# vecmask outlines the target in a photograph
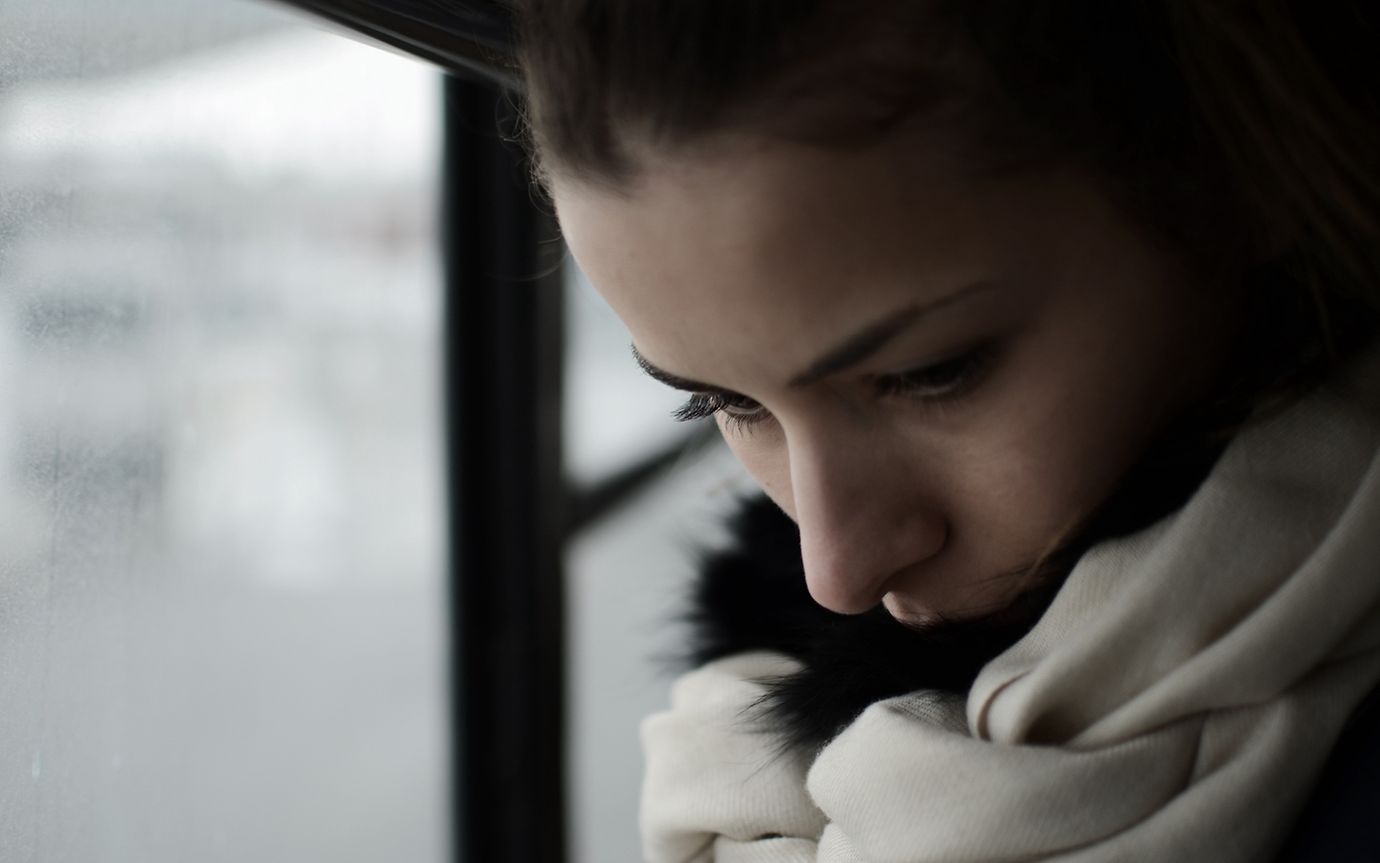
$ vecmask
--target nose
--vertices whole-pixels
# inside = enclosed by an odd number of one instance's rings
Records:
[[[801,548],[807,585],[814,600],[829,610],[846,614],[863,613],[877,604],[902,575],[916,577],[915,568],[936,555],[947,541],[947,526],[933,494],[915,465],[902,464],[897,450],[874,441],[829,435],[799,435],[788,443],[792,502],[801,537]]]

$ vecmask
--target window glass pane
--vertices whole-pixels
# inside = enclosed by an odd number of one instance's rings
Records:
[[[754,486],[722,444],[690,454],[572,541],[567,557],[569,596],[570,790],[573,863],[641,859],[637,815],[642,762],[637,730],[641,718],[667,705],[672,657],[683,648],[684,630],[677,625],[697,547],[708,547],[722,540],[722,516],[736,498]],[[689,428],[674,422],[669,414],[685,397],[646,377],[631,360],[627,331],[573,268],[568,279],[567,454],[575,463],[576,477],[588,482],[664,448],[684,436]]]
[[[566,470],[577,484],[588,485],[657,452],[674,442],[688,430],[670,421],[671,413],[684,401],[685,396],[646,376],[633,362],[628,332],[572,260],[566,270],[566,372],[564,385],[565,457]]]
[[[423,66],[320,30],[269,6],[172,0],[100,0],[76,4],[0,0],[0,392],[0,717],[0,859],[57,861],[438,861],[445,857],[444,551],[438,355],[439,289],[434,194],[438,186],[439,78]]]

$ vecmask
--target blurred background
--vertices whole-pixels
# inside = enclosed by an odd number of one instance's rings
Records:
[[[439,72],[276,7],[245,0],[0,0],[0,531],[0,861],[439,861],[453,859],[447,675],[447,554],[440,227],[442,84]],[[668,678],[658,661],[677,646],[672,619],[698,544],[715,542],[720,515],[745,480],[719,447],[699,448],[575,535],[566,549],[569,859],[594,863],[636,860],[637,719],[664,703]],[[592,485],[665,448],[685,433],[667,418],[678,397],[641,376],[630,360],[625,333],[575,270],[565,272],[564,463],[572,486]],[[484,423],[483,405],[459,406],[459,421]]]

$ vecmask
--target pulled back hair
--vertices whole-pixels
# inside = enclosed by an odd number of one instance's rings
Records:
[[[1132,218],[1166,239],[1213,277],[1247,283],[1249,331],[1231,389],[1254,403],[1288,400],[1374,339],[1380,314],[1380,67],[1373,47],[1380,32],[1369,3],[1208,0],[517,0],[519,59],[539,180],[555,175],[615,187],[632,182],[650,159],[688,149],[723,132],[742,132],[832,147],[861,147],[900,130],[930,124],[961,133],[983,168],[1029,170],[1057,161],[1091,171]]]

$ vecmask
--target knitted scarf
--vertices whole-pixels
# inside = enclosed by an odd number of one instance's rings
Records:
[[[671,708],[642,725],[647,762],[642,811],[645,854],[650,863],[735,863],[931,861],[1256,861],[1269,859],[1287,833],[1349,714],[1380,678],[1380,364],[1373,358],[1287,410],[1240,433],[1184,508],[1134,535],[1097,545],[1082,557],[1033,631],[983,669],[967,697],[921,691],[875,703],[816,755],[782,751],[753,722],[767,684],[798,669],[796,661],[762,651],[718,660],[685,676],[673,687]]]

